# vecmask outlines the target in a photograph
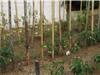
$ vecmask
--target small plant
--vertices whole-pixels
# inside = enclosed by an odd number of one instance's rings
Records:
[[[75,43],[74,47],[71,48],[71,52],[74,53],[76,53],[80,48],[81,47],[77,44],[79,43]]]
[[[47,64],[45,68],[46,68],[46,71],[48,69],[50,71],[51,75],[64,75],[64,62],[62,61],[52,61],[54,62],[49,62],[51,63]]]
[[[84,65],[82,60],[78,58],[74,58],[71,65],[71,69],[74,74],[75,75],[84,75]]]
[[[68,33],[64,32],[62,35],[62,37],[61,44],[63,49],[66,50],[64,49],[68,48],[68,35],[69,37]]]
[[[79,42],[82,47],[85,46],[85,47],[88,46],[95,44],[96,44],[97,40],[96,40],[94,32],[92,35],[91,31],[85,31],[87,30],[83,31],[79,34]]]
[[[91,64],[87,63],[84,64],[85,70],[86,75],[92,75],[93,73],[94,68],[93,67]]]
[[[84,64],[84,61],[79,58],[74,58],[71,65],[71,69],[74,74],[75,75],[92,75],[93,73],[94,68],[93,67],[92,65],[86,62]]]
[[[8,64],[11,64],[9,63],[13,62],[13,56],[14,56],[12,52],[9,48],[3,48],[1,49],[0,50],[0,68],[2,72],[4,72]]]
[[[99,68],[100,68],[100,54],[98,54],[94,56],[94,61]]]

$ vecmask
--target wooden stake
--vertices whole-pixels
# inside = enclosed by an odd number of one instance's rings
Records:
[[[44,59],[44,55],[43,44],[43,23],[44,25],[43,21],[44,23],[43,14],[44,14],[43,11],[44,11],[43,6],[43,0],[40,0],[40,18],[41,30],[41,55],[42,61]]]
[[[92,0],[92,15],[91,26],[91,31],[93,34],[94,26],[94,0]]]
[[[83,30],[82,29],[82,24],[83,20],[82,15],[82,0],[80,2],[80,24],[79,31]]]
[[[99,4],[98,15],[98,30],[100,27],[100,2],[99,0]]]
[[[33,20],[32,24],[33,22],[32,27],[32,45],[33,43],[34,35],[34,31],[35,19],[35,4],[34,0],[33,1]]]
[[[1,10],[2,22],[2,26],[4,26],[4,18],[3,5],[3,1],[1,0]],[[0,49],[2,47],[2,43],[3,33],[3,28],[1,26],[0,33]]]
[[[16,17],[16,28],[18,39],[19,41],[19,27],[18,16],[18,11],[17,4],[16,0],[15,1],[15,5]]]
[[[80,2],[80,11],[82,17],[82,0]]]
[[[29,63],[29,41],[28,37],[29,39],[28,34],[28,29],[27,16],[27,2],[28,1],[24,0],[24,16],[25,22],[24,20],[25,24],[24,22],[25,26],[25,43],[26,47],[25,45],[26,49],[26,53],[25,55],[26,59],[25,57],[26,63],[27,66]]]
[[[61,1],[59,0],[59,52],[61,52],[62,48],[61,43],[62,35],[61,22]]]
[[[54,59],[54,27],[55,15],[55,0],[52,0],[52,59]]]
[[[87,12],[86,15],[87,13],[86,18],[86,23],[85,30],[89,29],[88,28],[88,21],[90,8],[90,0],[88,2],[87,8]]]
[[[65,0],[64,0],[64,4],[63,11],[63,21],[65,18]],[[61,0],[59,0],[59,1],[60,1]]]
[[[70,0],[69,3],[69,49],[71,49],[71,33],[72,29],[70,28],[72,28],[71,23],[71,7],[72,1]]]

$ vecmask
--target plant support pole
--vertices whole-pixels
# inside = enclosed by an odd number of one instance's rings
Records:
[[[43,24],[44,21],[43,16],[44,12],[42,11],[44,11],[43,6],[43,0],[40,0],[40,18],[41,30],[41,58],[44,59],[44,55],[43,44],[43,26],[44,22]]]
[[[61,23],[61,1],[59,0],[59,51],[60,53],[62,49],[61,42],[62,37],[60,36],[62,36]]]
[[[3,36],[2,38],[3,34],[3,29],[4,23],[4,19],[3,6],[3,1],[1,0],[1,13],[2,19],[2,23],[0,31],[0,49],[2,46],[2,40]]]
[[[63,21],[65,18],[65,0],[63,0],[64,2],[63,13]],[[62,0],[58,0],[60,1]]]
[[[93,34],[94,26],[94,0],[92,0],[92,15],[91,26],[91,31]]]
[[[86,4],[87,7],[85,8],[87,8],[86,15],[87,13],[86,18],[86,24],[85,29],[87,32],[88,26],[88,21],[89,17],[90,5],[90,0],[86,2],[89,2],[87,3]]]
[[[28,33],[28,29],[27,16],[27,2],[28,1],[24,0],[24,20],[25,24],[24,22],[25,26],[25,45],[26,51],[25,55],[26,65],[30,64],[29,63],[29,46]]]
[[[72,1],[70,0],[69,3],[69,49],[71,49],[71,33],[72,29],[70,28],[72,28],[71,23],[71,7]]]
[[[34,40],[34,32],[35,20],[35,4],[34,0],[33,1],[33,17],[32,28],[32,45],[34,42],[33,43]]]
[[[54,59],[54,27],[55,15],[55,0],[52,0],[52,59]]]
[[[18,11],[17,4],[16,0],[15,1],[15,5],[16,17],[15,15],[16,21],[15,19],[16,23],[16,28],[18,39],[19,41],[19,27],[18,16]]]
[[[80,13],[81,15],[79,16],[82,16],[82,0],[80,2]]]
[[[98,31],[100,28],[100,2],[99,0],[99,4],[98,15]]]

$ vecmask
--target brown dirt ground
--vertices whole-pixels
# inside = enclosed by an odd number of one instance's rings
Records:
[[[82,49],[75,54],[72,54],[69,56],[56,57],[54,60],[61,60],[65,59],[66,61],[66,63],[64,65],[66,73],[65,75],[72,75],[70,72],[69,65],[74,57],[78,56],[79,57],[86,61],[87,61],[87,60],[91,62],[91,60],[94,60],[92,59],[95,54],[100,54],[100,44],[86,48]],[[35,75],[34,67],[34,63],[29,65],[29,66],[20,65],[20,62],[19,65],[17,63],[16,69],[5,73],[1,74],[0,75]],[[44,68],[41,66],[41,75],[49,75],[51,74],[47,71],[42,69]],[[93,74],[94,75],[100,75],[100,70],[98,70],[96,69]],[[51,61],[50,59],[46,59],[44,62],[44,64],[45,64]]]

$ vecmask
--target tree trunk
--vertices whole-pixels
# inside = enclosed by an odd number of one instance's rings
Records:
[[[24,22],[25,26],[25,43],[26,53],[25,55],[26,65],[30,64],[29,63],[29,44],[28,33],[28,29],[27,16],[27,2],[28,1],[24,0],[24,20],[25,24]]]

